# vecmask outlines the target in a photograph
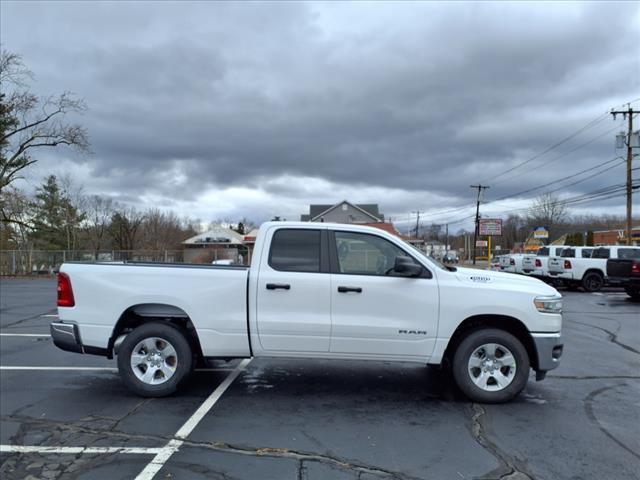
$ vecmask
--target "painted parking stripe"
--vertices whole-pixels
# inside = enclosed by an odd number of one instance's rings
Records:
[[[0,333],[0,337],[37,337],[44,338],[52,336],[49,334],[33,334],[13,333]]]
[[[157,455],[163,448],[128,447],[67,447],[45,446],[2,445],[0,445],[0,453],[13,453],[66,454],[96,454],[115,453],[140,454]]]
[[[60,316],[57,314],[44,314],[40,316],[43,317],[54,317],[56,318]]]
[[[0,370],[15,371],[19,370],[23,371],[27,371],[31,370],[36,371],[101,371],[116,372],[119,370],[114,367],[85,367],[47,366],[6,366],[0,366]],[[213,372],[224,371],[229,372],[235,370],[232,368],[203,368],[194,370],[197,372]]]
[[[136,478],[135,480],[151,480],[160,470],[169,459],[182,445],[184,441],[195,428],[205,415],[211,410],[227,389],[246,367],[252,359],[244,359],[240,363],[210,395],[186,422],[182,426],[175,435],[175,438],[169,441]]]

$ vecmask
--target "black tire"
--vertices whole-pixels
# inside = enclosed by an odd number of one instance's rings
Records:
[[[602,274],[596,271],[592,271],[586,273],[583,277],[582,281],[582,285],[583,289],[587,292],[595,292],[600,291],[604,284],[604,278]]]
[[[636,301],[640,301],[640,286],[625,286],[625,292],[630,296],[632,300]]]
[[[514,336],[503,330],[491,328],[485,328],[474,330],[465,337],[458,346],[454,355],[452,369],[455,382],[462,392],[472,401],[482,403],[501,403],[509,401],[519,394],[527,384],[529,375],[530,361],[524,345]],[[488,391],[481,388],[474,383],[469,372],[469,363],[472,353],[481,346],[493,343],[505,347],[510,351],[515,360],[515,375],[509,384],[500,390]]]
[[[149,322],[136,328],[126,336],[118,351],[118,367],[121,378],[129,390],[138,395],[145,397],[163,397],[173,394],[182,382],[191,372],[193,359],[192,350],[185,336],[178,328],[163,322]],[[137,377],[131,365],[131,357],[134,349],[139,343],[148,338],[158,338],[169,343],[175,351],[175,370],[171,377],[163,383],[153,385],[146,383]]]

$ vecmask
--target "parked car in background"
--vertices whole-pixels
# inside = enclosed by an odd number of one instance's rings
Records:
[[[442,257],[442,263],[449,264],[454,264],[459,262],[459,258],[458,258],[457,254],[453,253],[454,252],[449,252]]]
[[[611,258],[607,260],[606,269],[608,283],[611,285],[622,286],[630,297],[635,300],[640,300],[640,249],[630,249],[617,252],[619,257],[615,259]]]
[[[640,255],[640,247],[624,246],[603,246],[594,248],[589,258],[572,258],[563,263],[564,271],[556,276],[561,278],[569,288],[576,288],[581,286],[585,291],[592,292],[598,291],[607,283],[607,260],[612,259],[630,259]]]
[[[549,276],[548,263],[549,258],[555,256],[560,256],[562,251],[569,246],[563,245],[557,246],[549,246],[541,247],[537,252],[535,256],[528,256],[523,259],[523,273],[526,275],[530,275],[537,278],[544,279]]]
[[[500,263],[500,260],[502,256],[495,256],[491,258],[490,266],[490,270],[498,271],[502,271],[502,267]]]
[[[559,278],[560,274],[564,273],[565,268],[571,268],[571,259],[576,258],[590,258],[595,247],[591,246],[577,246],[575,247],[568,247],[564,249],[559,257],[557,256],[550,257],[548,261],[548,270],[550,278]],[[574,289],[578,287],[573,283],[569,284],[563,281],[569,289]]]

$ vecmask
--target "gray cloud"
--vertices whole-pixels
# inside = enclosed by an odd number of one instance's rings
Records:
[[[86,187],[143,205],[154,198],[183,209],[212,192],[242,187],[262,192],[273,200],[270,209],[301,210],[312,198],[302,185],[309,178],[326,180],[326,192],[313,191],[313,201],[336,202],[336,189],[355,200],[379,201],[386,212],[400,213],[442,202],[455,206],[470,201],[469,184],[492,177],[533,155],[617,104],[640,96],[639,23],[639,7],[634,3],[508,4],[391,4],[225,3],[2,3],[2,41],[5,48],[21,53],[38,76],[34,88],[43,93],[71,89],[86,99],[91,108],[82,120],[89,128],[95,154],[84,161]],[[609,118],[533,164],[529,174],[498,183],[490,193],[495,198],[526,189],[613,158],[613,133],[541,169],[536,166],[615,126]],[[570,188],[576,194],[623,181],[617,169]],[[279,211],[265,211],[263,199],[227,207],[236,214],[266,216]],[[57,164],[69,154],[60,151],[41,166]],[[380,198],[358,198],[375,192]],[[293,179],[284,186],[279,178]]]

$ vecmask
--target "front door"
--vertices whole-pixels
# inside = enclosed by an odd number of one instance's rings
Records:
[[[413,255],[389,240],[374,234],[336,231],[329,233],[331,257],[331,307],[332,327],[331,352],[366,356],[429,357],[435,345],[438,321],[438,286],[432,272],[424,266],[422,276],[411,278],[397,276],[393,270],[396,257]]]
[[[257,283],[257,324],[260,343],[263,349],[276,352],[329,352],[331,328],[330,307],[330,279],[328,263],[327,230],[320,228],[273,228],[267,232],[266,244],[271,246],[268,254],[263,254]]]

